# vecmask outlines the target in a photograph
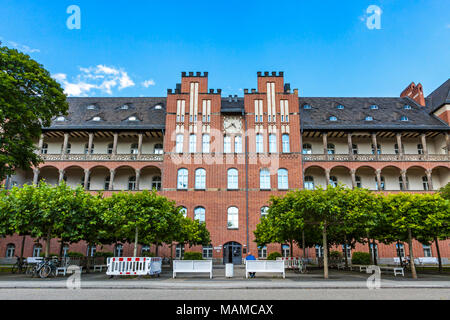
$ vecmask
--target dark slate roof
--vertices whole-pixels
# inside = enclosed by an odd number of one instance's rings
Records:
[[[345,98],[319,97],[299,97],[299,104],[302,129],[307,130],[404,130],[450,130],[449,126],[435,116],[431,115],[427,112],[428,108],[419,105],[409,98],[355,98],[343,97]],[[379,110],[371,110],[370,105],[377,105]],[[330,116],[336,116],[338,121],[329,121]],[[366,116],[372,116],[374,121],[365,121]],[[401,116],[407,116],[410,121],[401,121]],[[309,104],[313,109],[304,109],[304,104]],[[338,110],[336,106],[341,105],[345,106],[343,110]],[[411,105],[411,110],[405,110],[404,105]]]
[[[443,105],[446,104],[450,104],[450,79],[448,79],[448,80],[430,94],[426,99],[426,104],[430,111],[433,112],[435,111]]]
[[[244,98],[233,97],[230,97],[226,98],[222,98],[221,101],[221,113],[229,113],[242,114],[242,113],[244,109]]]
[[[166,98],[151,97],[139,98],[111,98],[107,97],[97,98],[93,97],[85,98],[80,98],[68,98],[69,107],[68,116],[65,117],[67,121],[59,122],[54,120],[48,129],[55,130],[72,130],[107,129],[115,130],[126,129],[149,130],[157,130],[164,129],[165,125],[166,109]],[[134,115],[139,121],[129,121],[128,118]],[[125,104],[129,105],[129,110],[119,110]],[[88,105],[95,105],[95,110],[87,110]],[[100,117],[102,121],[91,121],[95,117]],[[161,109],[155,109],[156,105],[161,105]]]

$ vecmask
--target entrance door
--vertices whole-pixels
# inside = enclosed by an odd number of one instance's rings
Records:
[[[242,263],[242,245],[236,242],[229,242],[224,245],[223,250],[223,258],[224,264],[226,264],[231,263],[235,265],[241,265]]]

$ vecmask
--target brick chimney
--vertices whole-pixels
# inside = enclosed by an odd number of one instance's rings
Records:
[[[425,98],[423,92],[423,88],[420,82],[417,86],[413,81],[401,94],[400,97],[406,97],[406,96],[410,98],[420,105],[425,106]]]

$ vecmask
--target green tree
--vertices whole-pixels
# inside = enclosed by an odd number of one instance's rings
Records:
[[[39,139],[42,126],[48,127],[53,117],[67,112],[68,106],[65,95],[59,84],[51,77],[49,72],[41,65],[28,56],[14,49],[8,48],[0,44],[0,182],[8,175],[13,174],[18,169],[28,169],[39,164],[41,160],[35,150],[35,141]]]
[[[446,186],[441,188],[439,191],[440,195],[441,193],[442,198],[449,200],[450,200],[450,181]]]

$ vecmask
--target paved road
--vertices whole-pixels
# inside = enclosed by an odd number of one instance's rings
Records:
[[[362,289],[272,289],[268,290],[254,289],[216,289],[212,290],[154,289],[85,289],[79,290],[57,289],[0,289],[0,300],[105,300],[153,300],[157,299],[164,300],[203,300],[207,299],[214,300],[319,300],[323,299],[338,300],[390,300],[394,299],[407,300],[415,300],[419,299],[434,300],[450,300],[450,289],[440,289],[419,288],[415,289],[380,289],[376,290]]]

